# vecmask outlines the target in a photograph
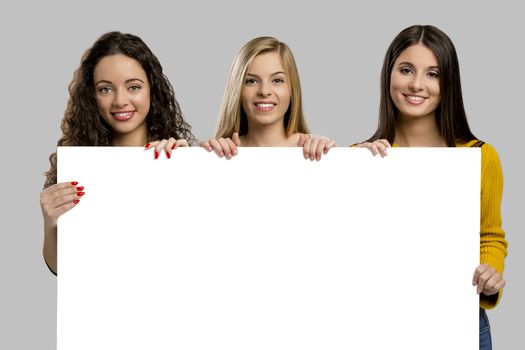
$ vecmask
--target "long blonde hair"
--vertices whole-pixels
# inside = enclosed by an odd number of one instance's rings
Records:
[[[290,105],[285,115],[284,124],[286,131],[286,135],[289,136],[294,133],[309,133],[308,129],[304,116],[302,104],[300,81],[298,72],[294,57],[289,47],[284,43],[272,37],[260,37],[253,39],[243,46],[237,55],[231,67],[228,81],[223,98],[219,115],[219,120],[215,138],[228,137],[232,137],[233,133],[238,132],[240,136],[246,134],[248,130],[247,117],[245,112],[242,107],[241,100],[242,90],[248,69],[255,57],[260,54],[270,52],[276,52],[280,55],[284,68],[285,72],[289,78],[291,90],[291,98]]]

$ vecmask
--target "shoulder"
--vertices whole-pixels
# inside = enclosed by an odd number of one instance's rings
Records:
[[[485,168],[499,168],[501,167],[498,153],[494,147],[488,143],[476,139],[474,139],[467,142],[459,142],[455,145],[458,147],[476,147],[481,149],[482,167]]]

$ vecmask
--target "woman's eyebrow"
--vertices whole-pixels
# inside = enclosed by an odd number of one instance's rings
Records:
[[[127,83],[135,81],[140,81],[141,83],[145,83],[144,82],[142,79],[138,78],[130,78],[125,81],[125,83]],[[112,82],[107,80],[106,80],[103,79],[98,81],[94,84],[97,85],[103,83],[108,84],[112,84]]]
[[[278,71],[276,72],[271,74],[271,76],[277,75],[280,74],[286,75],[286,73],[282,71]],[[245,75],[254,77],[257,78],[261,78],[256,74],[252,73],[248,73]]]

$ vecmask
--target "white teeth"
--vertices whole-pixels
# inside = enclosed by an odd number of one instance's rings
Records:
[[[120,113],[114,113],[115,116],[120,117],[127,116],[131,114],[131,112],[122,112]]]
[[[274,106],[274,104],[270,103],[260,103],[255,105],[259,106],[257,107],[266,108],[270,108]]]
[[[421,102],[425,99],[424,98],[419,96],[415,96],[407,95],[406,98],[415,102]]]

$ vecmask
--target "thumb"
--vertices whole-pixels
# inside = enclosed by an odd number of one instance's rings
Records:
[[[235,132],[232,136],[232,140],[236,146],[240,146],[241,145],[241,141],[239,136],[237,132]]]
[[[303,147],[305,143],[310,137],[310,135],[309,134],[305,134],[301,133],[299,139],[298,143],[297,144],[298,147]]]

